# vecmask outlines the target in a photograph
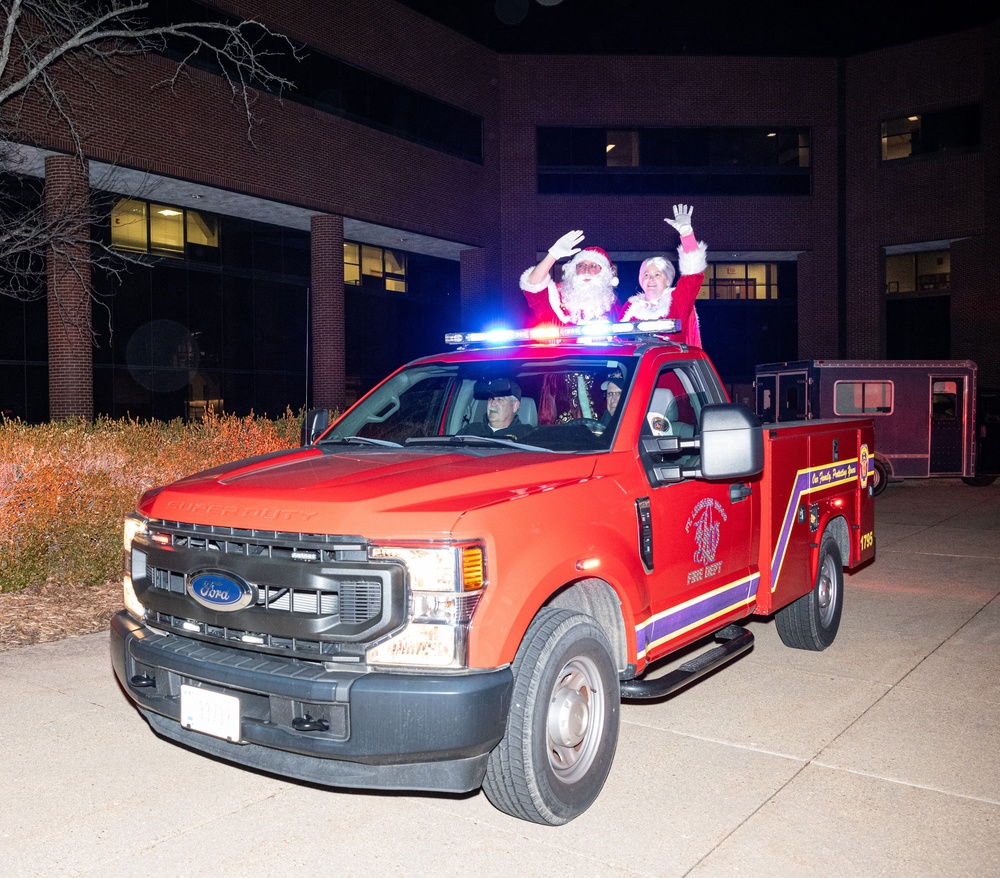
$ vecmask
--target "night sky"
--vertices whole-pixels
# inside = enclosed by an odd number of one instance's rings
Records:
[[[496,51],[559,54],[647,54],[833,56],[849,55],[984,25],[1000,16],[1000,11],[991,0],[928,3],[923,0],[876,2],[816,2],[715,0],[676,2],[665,0],[404,0],[400,2]]]

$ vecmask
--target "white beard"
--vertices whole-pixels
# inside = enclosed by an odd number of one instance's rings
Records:
[[[603,279],[587,282],[575,276],[563,281],[559,288],[562,305],[573,322],[580,322],[610,317],[616,300],[613,286],[605,283]]]

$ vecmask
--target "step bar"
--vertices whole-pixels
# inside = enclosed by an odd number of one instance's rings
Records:
[[[652,679],[634,679],[620,682],[621,698],[644,700],[662,698],[675,692],[747,651],[753,646],[754,636],[749,630],[737,625],[730,625],[714,634],[716,640],[721,641],[720,645],[696,656],[663,676]]]

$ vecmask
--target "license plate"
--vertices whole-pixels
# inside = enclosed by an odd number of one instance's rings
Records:
[[[237,697],[231,696],[197,687],[181,685],[181,724],[186,728],[234,742],[240,741],[240,703]]]

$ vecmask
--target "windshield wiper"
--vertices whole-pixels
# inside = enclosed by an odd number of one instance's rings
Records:
[[[322,439],[319,444],[336,443],[381,447],[402,448],[403,444],[393,441],[353,435],[351,436],[335,436]]]
[[[505,447],[526,450],[550,452],[550,449],[513,440],[499,438],[465,434],[456,435],[415,437],[407,438],[405,446],[420,445],[459,445]]]

